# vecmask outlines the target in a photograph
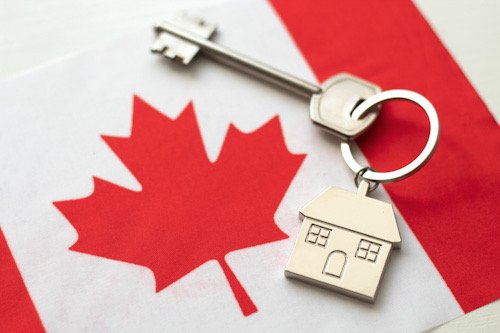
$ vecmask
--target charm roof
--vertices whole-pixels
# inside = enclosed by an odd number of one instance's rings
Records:
[[[300,210],[301,218],[306,217],[326,222],[337,226],[391,242],[397,247],[400,247],[401,240],[398,228],[392,207],[390,204],[355,193],[349,192],[338,188],[330,187]]]

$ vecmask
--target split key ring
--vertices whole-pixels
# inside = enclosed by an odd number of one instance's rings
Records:
[[[401,89],[380,92],[368,98],[356,107],[352,114],[352,118],[357,120],[365,116],[376,106],[390,100],[406,100],[414,103],[421,107],[426,113],[430,123],[430,130],[428,139],[424,148],[421,152],[412,162],[401,168],[393,171],[385,172],[378,172],[359,164],[355,159],[352,152],[350,142],[352,141],[343,140],[341,144],[341,152],[344,159],[347,164],[352,171],[357,174],[364,169],[366,170],[361,177],[367,180],[382,183],[398,181],[406,178],[418,171],[430,158],[435,150],[439,137],[440,125],[436,111],[430,101],[423,96],[415,92]]]

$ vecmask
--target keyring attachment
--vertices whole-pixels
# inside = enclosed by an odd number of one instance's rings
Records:
[[[368,187],[367,191],[368,193],[373,191],[378,188],[379,184],[379,182],[366,179],[362,176],[369,170],[375,172],[374,168],[368,167],[364,167],[357,172],[354,178],[354,181],[356,188],[359,188],[361,181],[365,181],[368,183]]]
[[[373,181],[377,183],[387,183],[401,180],[410,176],[420,169],[431,157],[436,147],[438,141],[440,126],[437,114],[432,104],[423,96],[415,92],[407,90],[398,89],[392,90],[384,91],[370,97],[361,103],[352,113],[352,118],[357,120],[368,114],[373,107],[389,100],[406,100],[414,103],[421,107],[426,113],[429,119],[430,127],[429,138],[422,152],[411,162],[402,168],[388,172],[377,172],[370,168],[361,166],[354,158],[351,150],[350,141],[342,141],[341,146],[341,152],[343,157],[349,168],[356,173],[355,181],[360,182],[358,178],[362,178],[368,181]]]

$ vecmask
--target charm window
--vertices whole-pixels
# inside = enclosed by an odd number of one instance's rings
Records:
[[[361,239],[358,246],[355,256],[355,257],[369,261],[374,262],[376,261],[378,255],[380,250],[381,244],[380,244],[363,239]]]
[[[315,224],[311,224],[309,228],[308,233],[305,240],[306,242],[317,245],[323,247],[325,247],[331,233],[331,229]]]

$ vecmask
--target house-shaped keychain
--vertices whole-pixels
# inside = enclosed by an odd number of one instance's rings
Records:
[[[298,279],[360,298],[369,302],[374,302],[380,281],[384,272],[391,250],[400,247],[401,239],[391,204],[367,197],[366,190],[359,190],[355,193],[332,187],[326,190],[303,208],[300,212],[300,217],[303,221],[296,243],[285,271],[285,276]]]

